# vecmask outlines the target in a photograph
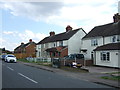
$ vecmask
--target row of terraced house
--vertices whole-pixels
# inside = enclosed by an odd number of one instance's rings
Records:
[[[71,26],[68,25],[66,28],[65,32],[57,34],[53,31],[49,33],[50,35],[39,42],[37,43],[34,42],[30,39],[29,43],[25,44],[21,43],[21,45],[19,46],[14,50],[15,54],[26,53],[25,57],[32,57],[51,58],[61,58],[70,54],[80,53],[84,54],[85,58],[86,62],[87,61],[91,60],[95,66],[96,65],[102,66],[115,67],[120,68],[119,64],[120,60],[120,16],[118,13],[113,16],[113,22],[111,23],[106,24],[98,26],[96,26],[88,33],[87,33],[81,28],[75,29],[73,30]]]

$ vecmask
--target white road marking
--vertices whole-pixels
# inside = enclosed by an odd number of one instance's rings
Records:
[[[35,83],[39,83],[35,81],[36,80],[31,79],[28,77],[20,73],[17,73],[20,75],[31,81]]]
[[[13,71],[15,70],[9,67],[6,67],[9,69]]]

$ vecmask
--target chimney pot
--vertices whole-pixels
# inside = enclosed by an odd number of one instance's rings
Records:
[[[51,35],[49,36],[54,36],[55,34],[54,30],[53,32],[52,30],[49,34]]]
[[[25,43],[21,42],[21,46],[22,45]]]
[[[69,24],[66,28],[66,32],[67,32],[72,30],[72,28]]]
[[[116,15],[115,13],[113,17],[114,23],[115,23],[119,21],[120,21],[120,16],[118,12]]]
[[[29,42],[32,42],[32,39],[30,39]]]

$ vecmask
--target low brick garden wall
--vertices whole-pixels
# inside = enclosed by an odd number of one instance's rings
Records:
[[[85,62],[84,61],[84,60],[77,59],[76,62],[77,63],[79,63],[83,65],[83,67],[85,63],[85,65],[86,66],[92,66],[93,64],[93,60],[85,60]],[[60,62],[62,67],[63,66],[66,64],[71,63],[76,61],[74,60],[61,60]]]

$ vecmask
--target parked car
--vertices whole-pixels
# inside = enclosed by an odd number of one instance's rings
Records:
[[[2,57],[2,60],[5,60],[6,55],[2,55],[1,59]]]
[[[5,61],[8,62],[17,62],[17,60],[15,56],[13,55],[6,55],[5,57]]]
[[[62,59],[64,59],[64,65],[67,66],[74,67],[72,66],[76,67],[75,66],[80,68],[81,66],[82,68],[82,64],[80,62],[82,61],[79,61],[84,59],[84,55],[82,54],[71,54],[67,56],[66,56]],[[76,63],[75,65],[73,64]]]
[[[69,55],[64,57],[64,59],[69,60],[70,60],[73,59],[71,60],[76,59],[84,59],[84,55],[82,54],[71,54]]]

